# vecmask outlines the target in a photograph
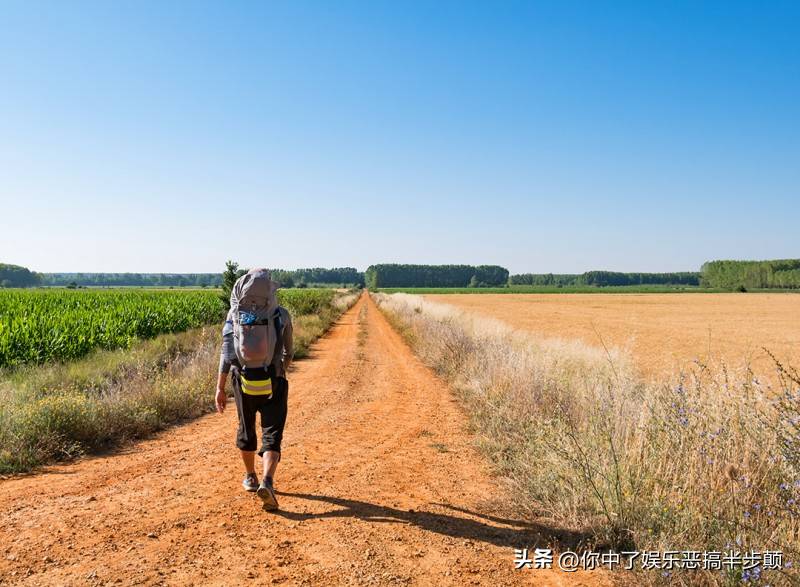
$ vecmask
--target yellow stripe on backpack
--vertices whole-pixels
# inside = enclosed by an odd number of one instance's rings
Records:
[[[271,379],[263,380],[248,380],[242,376],[241,379],[243,393],[250,395],[272,395],[272,384]]]

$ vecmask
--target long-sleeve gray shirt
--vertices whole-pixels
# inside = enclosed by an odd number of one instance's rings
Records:
[[[293,344],[293,328],[290,314],[284,307],[280,306],[278,308],[281,317],[283,346],[282,352],[275,352],[273,363],[275,367],[276,376],[286,377],[286,371],[293,358],[294,351]],[[219,368],[219,373],[228,373],[232,364],[239,364],[235,352],[233,336],[233,321],[230,312],[223,327],[222,336],[222,345]]]

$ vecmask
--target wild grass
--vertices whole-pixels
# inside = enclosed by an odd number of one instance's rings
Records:
[[[220,326],[210,326],[139,342],[130,349],[97,351],[82,359],[66,363],[48,363],[41,366],[21,366],[0,376],[0,474],[27,471],[43,463],[67,459],[89,452],[99,451],[130,439],[143,437],[172,423],[198,416],[212,409],[220,348]],[[293,320],[296,357],[306,357],[310,345],[334,323],[338,316],[355,302],[356,293],[328,297],[329,303],[316,307],[316,313],[295,316]]]
[[[0,473],[25,471],[45,462],[66,459],[88,452],[97,451],[128,439],[141,437],[176,421],[197,416],[209,409],[219,352],[219,327],[206,327],[174,335],[166,335],[144,342],[129,350],[100,351],[73,363],[21,368],[0,383]]]
[[[470,418],[480,446],[510,485],[518,508],[533,517],[545,518],[563,526],[592,533],[594,549],[642,550],[783,551],[785,570],[744,574],[741,567],[721,572],[675,571],[667,578],[658,573],[642,577],[640,581],[685,584],[782,584],[796,581],[800,530],[800,378],[791,369],[776,366],[780,385],[771,386],[747,368],[713,373],[702,365],[669,381],[648,384],[635,376],[630,359],[618,350],[597,350],[575,342],[539,338],[497,322],[414,296],[374,294],[379,305],[409,341],[421,358],[453,386]]]

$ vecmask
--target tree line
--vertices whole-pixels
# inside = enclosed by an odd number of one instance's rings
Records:
[[[469,265],[428,265],[406,264],[377,264],[369,267],[365,273],[365,281],[367,286],[372,289],[378,288],[401,287],[478,287],[503,286],[508,283],[509,274],[508,270],[500,266],[490,265],[473,266]]]
[[[509,279],[509,285],[557,286],[599,286],[664,285],[680,285],[697,286],[700,282],[700,273],[694,272],[651,273],[631,272],[589,271],[581,274],[522,274],[512,275]]]
[[[218,273],[197,273],[177,274],[155,273],[41,273],[39,285],[45,286],[76,287],[186,287],[190,286],[199,287],[218,287],[222,282],[222,276]]]
[[[37,273],[20,266],[0,263],[0,287],[35,287],[39,286],[56,287],[222,287],[224,276],[219,273],[190,273],[178,274],[156,273],[81,273],[75,272],[53,273]],[[294,270],[276,269],[271,270],[274,279],[284,287],[304,287],[314,285],[339,285],[348,286],[364,284],[364,274],[351,267],[342,268],[303,268]]]
[[[783,260],[749,261],[720,260],[704,263],[702,267],[702,286],[709,287],[732,289],[763,288],[800,288],[800,259],[785,259]]]
[[[606,271],[588,271],[580,276],[583,285],[608,286],[651,285],[679,285],[698,286],[700,282],[700,274],[696,272],[639,273],[635,272],[629,273]]]
[[[24,267],[10,264],[4,264],[0,263],[0,287],[6,288],[13,287],[30,287],[39,285],[41,280],[39,275],[31,271]]]
[[[271,269],[272,278],[284,287],[298,287],[304,285],[325,285],[364,286],[364,273],[352,267],[342,267],[340,268],[307,268],[291,270]]]
[[[273,278],[284,287],[302,287],[314,285],[366,285],[371,288],[390,287],[493,287],[509,285],[550,286],[599,286],[661,285],[698,286],[726,289],[769,288],[800,288],[800,259],[752,261],[718,260],[704,263],[700,272],[643,273],[633,272],[591,271],[580,274],[529,273],[510,275],[507,269],[494,265],[448,265],[382,264],[372,265],[363,273],[352,267],[332,268],[272,269]],[[24,287],[47,286],[76,287],[219,287],[223,285],[223,275],[219,273],[197,273],[177,274],[155,273],[37,273],[21,266],[0,263],[0,287]]]
[[[580,274],[555,274],[551,273],[541,274],[526,273],[524,274],[514,274],[509,277],[509,285],[516,285],[545,286],[569,286],[576,285]]]

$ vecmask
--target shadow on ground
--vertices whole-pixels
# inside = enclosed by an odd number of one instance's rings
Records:
[[[288,511],[284,509],[268,512],[293,521],[332,518],[355,518],[369,522],[410,524],[427,531],[455,538],[487,543],[506,548],[520,548],[551,545],[560,548],[576,549],[587,542],[589,535],[530,522],[496,517],[440,503],[430,504],[438,509],[448,510],[452,513],[418,510],[406,510],[350,499],[322,495],[282,492],[277,492],[280,496],[329,504],[337,508],[319,513],[308,513]]]

